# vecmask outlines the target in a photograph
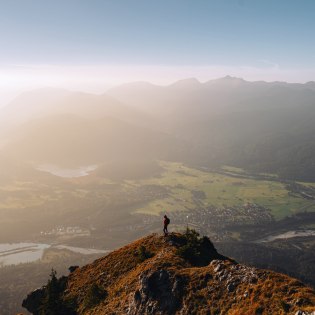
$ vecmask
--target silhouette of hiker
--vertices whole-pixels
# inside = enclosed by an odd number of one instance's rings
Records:
[[[166,216],[168,215],[164,215],[164,222],[163,220],[164,226],[163,231],[165,236],[168,235],[168,226],[170,222],[170,219]]]

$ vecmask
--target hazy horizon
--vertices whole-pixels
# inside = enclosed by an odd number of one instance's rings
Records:
[[[308,80],[300,82],[292,80],[293,81],[285,80],[265,80],[257,78],[257,79],[248,80],[244,77],[238,76],[233,76],[227,73],[228,74],[220,76],[214,77],[210,76],[206,79],[201,80],[196,76],[191,76],[175,78],[164,80],[159,79],[153,80],[147,80],[144,78],[142,78],[126,81],[125,82],[123,78],[121,81],[117,80],[116,84],[103,83],[102,81],[95,83],[97,84],[89,85],[84,84],[84,80],[80,84],[72,82],[63,85],[59,84],[47,84],[39,83],[31,85],[22,86],[19,88],[15,89],[12,87],[8,89],[4,88],[0,89],[0,108],[4,107],[10,104],[10,102],[23,93],[43,88],[62,89],[75,92],[83,92],[97,95],[105,93],[109,90],[113,88],[134,83],[140,82],[144,82],[158,86],[169,86],[177,82],[184,80],[195,79],[202,84],[209,81],[221,79],[227,77],[242,79],[247,82],[260,82],[273,83],[277,82],[297,84],[305,84],[309,82],[315,82],[315,80]]]
[[[157,2],[138,0],[131,5],[121,1],[94,1],[93,6],[81,0],[44,2],[36,0],[20,1],[13,0],[1,3],[0,34],[3,45],[0,54],[0,107],[22,91],[48,86],[95,93],[105,92],[108,88],[133,81],[146,81],[156,84],[166,85],[181,79],[194,77],[203,82],[228,75],[239,77],[249,81],[279,81],[303,83],[315,80],[315,65],[314,60],[315,46],[312,39],[315,24],[312,14],[315,8],[314,1],[251,1],[243,0],[221,1],[201,1],[194,3],[187,1],[161,1]]]

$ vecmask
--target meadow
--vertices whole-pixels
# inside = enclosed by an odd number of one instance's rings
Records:
[[[315,204],[311,201],[298,196],[290,194],[284,184],[275,180],[265,180],[249,178],[242,176],[238,177],[237,174],[243,174],[242,170],[234,168],[223,168],[229,171],[224,174],[214,171],[210,172],[191,168],[180,163],[160,162],[161,166],[164,170],[159,177],[152,178],[134,181],[126,181],[127,185],[135,186],[152,185],[162,186],[168,188],[168,196],[154,200],[135,211],[141,213],[157,215],[161,212],[169,212],[181,210],[188,210],[198,207],[217,206],[215,207],[232,206],[239,206],[249,203],[253,203],[258,204],[270,210],[275,219],[281,219],[287,216],[306,210],[311,211],[315,211]],[[195,198],[196,192],[203,197],[201,198]]]
[[[80,226],[88,229],[92,228],[106,234],[107,229],[113,225],[132,225],[136,218],[132,214],[141,214],[158,215],[162,212],[187,211],[192,211],[209,207],[215,207],[219,209],[229,207],[240,207],[249,203],[258,205],[268,209],[275,219],[279,220],[296,213],[306,211],[315,211],[315,204],[313,200],[304,199],[299,194],[290,192],[285,184],[273,177],[263,176],[254,178],[240,169],[227,167],[217,170],[201,170],[186,166],[180,163],[159,161],[159,172],[154,171],[143,176],[130,179],[111,179],[107,176],[96,171],[85,177],[69,179],[44,174],[38,171],[34,175],[23,178],[15,177],[5,183],[0,184],[0,214],[1,226],[0,237],[6,241],[22,241],[26,238],[35,237],[39,235],[41,231],[48,231],[58,226]],[[312,187],[307,183],[299,183],[302,187]],[[242,212],[232,211],[236,216]]]

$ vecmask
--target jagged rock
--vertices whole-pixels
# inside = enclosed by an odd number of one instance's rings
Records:
[[[77,269],[80,267],[76,265],[74,266],[70,266],[68,269],[70,273],[72,273]]]
[[[228,293],[229,292],[233,292],[234,291],[236,286],[235,285],[234,283],[229,283],[227,286]]]
[[[220,271],[224,268],[224,263],[223,265],[222,261],[218,260],[212,260],[210,264],[210,266],[212,266],[214,270],[215,273],[216,271],[216,273]]]
[[[161,269],[155,272],[144,272],[139,278],[140,288],[135,293],[127,314],[155,314],[158,312],[163,312],[167,314],[172,314],[176,309],[178,305],[179,299],[182,293],[183,281],[181,277],[172,275],[169,271]]]
[[[184,235],[174,233],[166,237],[155,235],[151,235],[115,251],[100,259],[71,273],[67,279],[58,280],[60,291],[58,302],[67,312],[62,314],[70,315],[68,306],[73,314],[106,314],[157,315],[226,314],[278,314],[315,315],[312,308],[315,303],[315,291],[299,282],[287,276],[267,270],[263,270],[245,266],[219,254],[210,246],[200,246],[203,252],[200,256],[198,251],[193,252],[196,260],[192,261],[185,256],[181,255],[179,249],[187,244]],[[87,291],[94,284],[100,285],[108,294],[91,308],[87,308],[84,302]],[[140,262],[135,256],[139,246],[143,246],[152,253],[152,257]],[[28,307],[34,307],[36,301],[35,294],[33,298],[28,299]],[[206,243],[201,237],[202,244]],[[195,261],[200,258],[201,262]]]
[[[23,301],[22,303],[22,307],[26,308],[28,311],[34,315],[38,315],[39,313],[39,308],[45,296],[45,287],[43,287],[35,290],[29,294],[27,296]]]

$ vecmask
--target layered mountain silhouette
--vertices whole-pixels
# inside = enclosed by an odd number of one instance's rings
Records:
[[[314,82],[309,82],[305,84],[297,84],[281,82],[249,82],[242,79],[228,76],[223,78],[200,83],[194,79],[183,80],[172,85],[164,87],[140,83],[123,85],[107,92],[112,96],[127,104],[160,118],[162,126],[171,133],[192,143],[192,149],[196,156],[188,161],[196,165],[211,166],[221,164],[230,164],[258,172],[266,172],[275,173],[285,178],[292,179],[315,180],[315,172],[313,156],[315,152],[315,95]]]
[[[57,115],[72,114],[82,117],[92,119],[97,119],[106,116],[116,117],[130,122],[134,121],[139,123],[139,120],[145,121],[150,118],[144,114],[132,108],[105,94],[97,95],[80,92],[74,92],[66,90],[54,88],[44,88],[22,93],[17,97],[7,106],[1,110],[1,119],[5,120],[17,125],[31,120],[49,116]]]
[[[101,96],[55,89],[41,89],[21,94],[9,105],[1,110],[0,117],[5,124],[1,124],[0,150],[2,154],[19,156],[23,159],[38,162],[59,164],[63,162],[62,151],[67,152],[70,165],[72,157],[77,164],[97,163],[104,158],[108,159],[150,155],[150,159],[173,159],[196,166],[211,167],[224,164],[237,166],[256,172],[266,172],[278,174],[281,178],[308,181],[315,181],[315,166],[313,157],[315,153],[315,83],[297,84],[281,82],[249,82],[242,79],[227,76],[223,78],[202,83],[193,78],[182,80],[168,86],[159,86],[144,82],[129,83],[112,89]],[[77,156],[82,156],[81,160],[77,161]]]
[[[22,305],[34,314],[169,314],[311,314],[315,309],[315,291],[307,287],[297,280],[284,275],[267,270],[258,269],[237,263],[233,260],[218,253],[211,242],[207,237],[200,237],[194,230],[187,230],[185,234],[172,233],[166,237],[153,234],[127,245],[92,263],[81,268],[75,267],[70,268],[71,274],[67,277],[57,278],[54,271],[47,285],[29,294]]]

